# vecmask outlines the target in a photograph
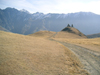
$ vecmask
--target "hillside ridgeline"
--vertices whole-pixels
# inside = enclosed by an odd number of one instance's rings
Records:
[[[74,39],[77,38],[75,39],[82,38],[87,38],[85,35],[75,28],[73,27],[66,27],[63,29],[54,36],[54,38],[65,38]]]
[[[39,37],[52,38],[68,38],[73,39],[78,38],[76,39],[81,38],[87,38],[85,35],[75,28],[73,27],[65,27],[64,29],[59,32],[45,31],[41,31],[31,34],[30,35],[30,36]]]
[[[87,35],[88,38],[96,38],[100,37],[100,33],[95,34]]]

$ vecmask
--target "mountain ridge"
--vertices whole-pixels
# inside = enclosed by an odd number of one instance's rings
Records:
[[[98,34],[95,34],[85,35],[89,38],[96,38],[100,37],[100,33],[96,33]]]
[[[10,32],[22,34],[26,34],[25,35],[34,33],[41,30],[55,31],[56,32],[60,31],[62,28],[66,27],[67,24],[73,24],[75,28],[76,28],[82,32],[83,33],[87,35],[88,34],[92,34],[99,33],[100,31],[99,29],[100,27],[99,23],[100,15],[95,14],[90,12],[83,12],[71,13],[67,14],[51,13],[45,14],[37,12],[32,14],[25,10],[23,12],[18,10],[14,8],[7,8],[5,9],[0,9],[0,26],[10,31]]]

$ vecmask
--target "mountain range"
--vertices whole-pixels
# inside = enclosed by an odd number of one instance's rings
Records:
[[[37,12],[32,14],[28,12],[29,11],[22,9],[24,10],[18,10],[14,8],[7,8],[5,9],[0,9],[0,27],[1,27],[7,31],[9,31],[15,33],[24,34],[26,35],[34,33],[38,31],[45,30],[58,32],[59,31],[65,27],[69,24],[72,25],[73,23],[73,26],[86,35],[91,34],[100,33],[100,24],[99,19],[100,21],[100,15],[95,14],[91,12],[83,12],[71,13],[67,14],[51,13],[45,14]]]

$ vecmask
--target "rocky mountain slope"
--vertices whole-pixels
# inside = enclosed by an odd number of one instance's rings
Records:
[[[42,30],[55,31],[57,32],[61,30],[62,29],[68,25],[66,24],[73,24],[75,28],[76,28],[82,32],[82,33],[86,34],[90,34],[99,33],[100,31],[100,24],[99,19],[100,21],[100,15],[95,14],[90,12],[78,12],[76,13],[62,14],[51,13],[45,14],[37,12],[32,14],[25,10],[18,10],[14,8],[7,8],[5,9],[0,9],[0,26],[12,32],[22,34],[29,34]]]

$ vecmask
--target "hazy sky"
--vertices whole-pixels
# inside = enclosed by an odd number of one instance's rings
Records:
[[[0,8],[3,9],[9,7],[15,8],[19,10],[24,9],[28,10],[30,13],[41,12],[46,13],[44,14],[49,13],[71,13],[83,11],[84,12],[92,12],[98,14],[100,14],[100,8],[99,10],[100,6],[100,0],[0,0]]]

